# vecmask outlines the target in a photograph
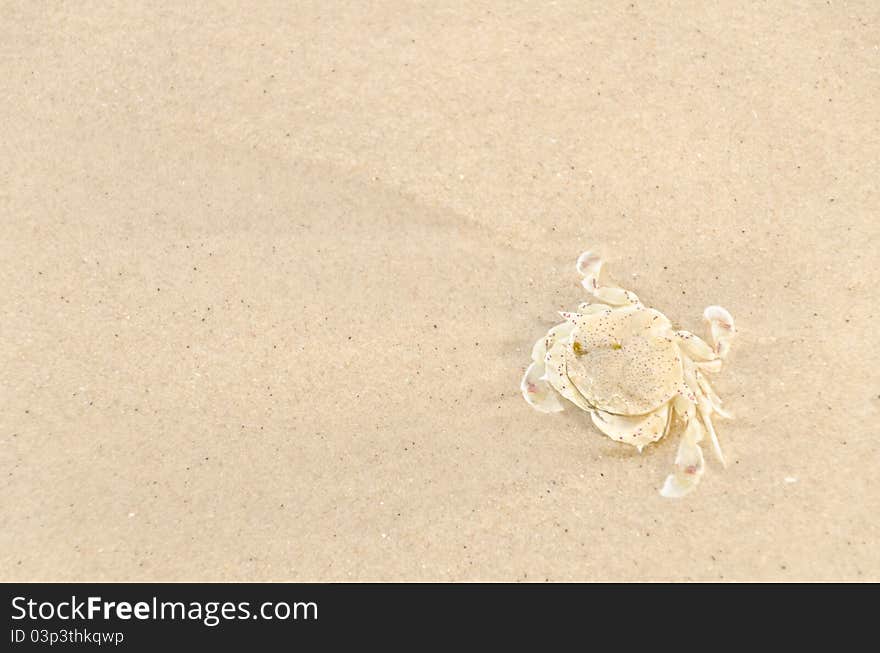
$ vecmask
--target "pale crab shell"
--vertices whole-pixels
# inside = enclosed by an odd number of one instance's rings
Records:
[[[688,331],[675,331],[669,320],[659,311],[644,306],[632,292],[617,287],[599,285],[602,260],[588,252],[578,258],[577,269],[583,276],[583,285],[605,303],[581,304],[577,313],[560,313],[566,321],[552,328],[533,348],[532,361],[523,378],[521,388],[526,401],[540,412],[557,412],[564,409],[559,395],[590,413],[594,425],[609,438],[641,448],[660,439],[668,432],[675,413],[686,423],[675,462],[676,471],[667,478],[661,492],[664,497],[680,497],[694,489],[704,471],[704,460],[699,444],[707,430],[719,460],[724,461],[711,419],[712,413],[727,416],[704,374],[719,370],[735,332],[732,316],[722,307],[710,306],[703,314],[709,323],[714,348]]]
[[[669,335],[672,330],[669,320],[658,311],[638,305],[632,305],[620,309],[604,308],[591,314],[564,314],[575,326],[565,350],[568,375],[572,382],[588,403],[601,410],[624,416],[644,415],[663,406],[681,390],[684,380],[682,360],[678,345]]]

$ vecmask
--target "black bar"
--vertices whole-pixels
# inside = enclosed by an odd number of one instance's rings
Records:
[[[728,639],[756,632],[788,631],[790,636],[807,628],[832,627],[834,615],[846,613],[847,633],[871,621],[866,610],[876,604],[876,586],[728,585],[472,584],[12,584],[0,585],[7,629],[0,638],[0,650],[154,650],[158,647],[219,646],[243,647],[275,642],[326,647],[360,642],[419,650],[430,643],[463,644],[476,633],[496,644],[534,642],[543,649],[555,640],[570,640],[588,647],[611,635],[620,644],[680,644],[704,628]],[[419,633],[419,642],[411,639],[413,632]]]

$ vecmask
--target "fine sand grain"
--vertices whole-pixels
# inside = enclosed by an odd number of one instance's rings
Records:
[[[189,3],[100,5],[11,2],[0,15],[0,392],[0,580],[880,580],[878,267],[880,256],[880,11],[876,2],[721,4],[579,3]],[[603,253],[615,278],[682,327],[703,334],[702,309],[720,303],[735,316],[740,334],[716,387],[737,419],[717,423],[729,468],[712,459],[698,491],[678,502],[657,495],[678,446],[674,435],[639,453],[599,435],[583,412],[542,415],[527,407],[517,389],[534,340],[585,297],[572,264],[584,248]]]

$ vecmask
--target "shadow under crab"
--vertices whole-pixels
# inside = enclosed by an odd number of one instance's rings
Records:
[[[684,425],[673,473],[668,476],[661,490],[663,497],[680,497],[691,491],[699,481],[704,469],[704,459],[699,443],[708,434],[717,457],[724,465],[724,459],[712,421],[713,414],[728,417],[706,376],[719,370],[729,351],[735,328],[731,315],[720,306],[710,306],[704,312],[704,318],[709,324],[711,346],[691,332],[675,329],[667,317],[655,309],[644,306],[634,293],[619,287],[599,283],[603,262],[596,254],[586,252],[579,257],[576,265],[584,286],[598,301],[579,305],[578,312],[561,312],[564,322],[555,326],[533,346],[531,363],[522,380],[521,389],[526,401],[540,412],[557,412],[563,410],[562,397],[589,413],[595,426],[611,439],[635,446],[640,452],[644,446],[660,439],[670,431],[674,415],[678,415]]]

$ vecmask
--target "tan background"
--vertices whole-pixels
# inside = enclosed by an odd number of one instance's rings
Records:
[[[0,284],[0,580],[255,580],[880,579],[878,451],[880,388],[877,330],[880,149],[880,11],[876,2],[745,3],[213,3],[123,4],[12,2],[0,10]],[[731,465],[724,471],[712,458],[698,493],[675,503],[656,494],[675,456],[675,436],[638,454],[597,434],[584,414],[541,415],[526,407],[517,389],[532,344],[564,309],[583,300],[573,261],[587,247],[603,252],[615,277],[684,327],[702,332],[701,309],[716,302],[732,311],[740,330],[730,364],[715,384],[738,419],[718,425]]]

